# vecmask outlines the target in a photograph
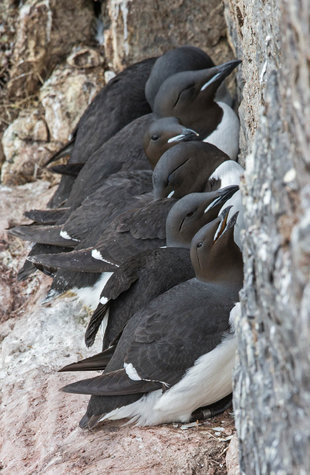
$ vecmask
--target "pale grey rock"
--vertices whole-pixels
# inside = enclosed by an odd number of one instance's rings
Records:
[[[229,444],[228,449],[226,453],[226,463],[227,475],[240,475],[238,449],[238,438],[236,434],[234,434]]]
[[[241,296],[242,313],[237,326],[239,352],[235,378],[234,405],[239,439],[241,468],[242,473],[288,473],[305,474],[310,472],[310,433],[309,418],[310,414],[309,341],[310,334],[309,255],[309,127],[310,94],[308,70],[309,10],[307,2],[293,0],[284,2],[256,0],[245,1],[226,0],[226,15],[231,39],[237,54],[244,62],[238,73],[240,98],[241,143],[241,161],[246,164],[245,182],[242,189],[245,208],[244,258],[245,264],[245,281]]]
[[[58,66],[50,77],[43,85],[40,90],[39,98],[44,110],[44,115],[50,135],[50,140],[55,142],[66,143],[84,111],[104,84],[102,61],[99,54],[93,50],[84,48],[72,53],[67,60],[68,65]]]
[[[95,68],[99,66],[103,65],[105,60],[98,50],[88,47],[83,47],[79,46],[74,48],[72,52],[68,57],[66,61],[71,66],[80,69]]]
[[[56,68],[50,77],[42,86],[39,93],[39,100],[34,107],[21,112],[5,131],[2,140],[3,151],[6,159],[1,169],[1,182],[6,185],[18,185],[44,177],[52,181],[56,179],[43,168],[49,157],[67,142],[82,114],[104,83],[103,59],[97,51],[91,48],[74,48],[67,59],[67,63],[63,64]]]
[[[91,2],[84,0],[78,0],[74,2],[60,2],[56,0],[28,0],[20,3],[18,9],[18,24],[12,57],[12,64],[7,92],[10,98],[18,98],[33,94],[37,91],[44,80],[58,63],[69,53],[74,45],[90,41],[93,36],[92,26],[93,10]]]
[[[2,144],[3,150],[6,160],[1,169],[1,182],[6,185],[16,185],[25,183],[34,180],[38,177],[40,168],[43,166],[51,152],[47,147],[48,143],[49,135],[46,123],[44,119],[38,111],[34,110],[29,113],[21,113],[17,119],[15,119],[5,131],[2,138]]]
[[[104,45],[106,58],[111,67],[116,70],[122,69],[124,66],[148,57],[161,54],[170,48],[186,44],[190,44],[201,48],[211,55],[215,62],[223,62],[232,58],[232,52],[226,40],[226,27],[223,15],[223,3],[216,0],[170,0],[166,2],[155,2],[151,0],[109,0],[103,4]]]

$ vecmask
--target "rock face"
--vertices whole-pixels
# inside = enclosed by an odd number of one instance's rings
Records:
[[[210,54],[216,62],[223,62],[231,58],[231,51],[226,40],[226,27],[223,15],[223,3],[216,0],[170,0],[166,2],[155,2],[151,0],[108,0],[103,9],[104,41],[106,58],[113,69],[119,69],[126,65],[142,59],[163,53],[169,48],[185,44],[190,44],[200,47]]]
[[[246,167],[243,195],[245,209],[246,233],[244,237],[245,281],[241,295],[242,313],[238,324],[239,362],[236,369],[234,403],[240,448],[241,469],[243,473],[310,473],[310,428],[309,424],[310,408],[309,348],[310,330],[310,286],[309,282],[310,244],[309,125],[310,90],[309,85],[309,11],[307,2],[288,0],[282,2],[257,0],[226,0],[226,17],[232,42],[238,55],[243,61],[238,83],[242,97],[239,110],[241,122],[241,155]]]
[[[55,0],[27,0],[19,9],[18,25],[12,59],[12,65],[8,87],[8,94],[11,98],[16,97],[23,97],[35,93],[41,83],[57,64],[64,59],[74,45],[83,42],[89,41],[92,35],[92,27],[93,11],[92,2],[88,0],[78,0],[73,3],[66,3]]]
[[[68,57],[66,62],[57,67],[40,89],[38,102],[29,109],[21,112],[5,131],[3,135],[2,144],[6,160],[2,168],[1,179],[5,185],[17,185],[33,181],[37,178],[46,178],[53,180],[52,174],[48,174],[43,167],[52,153],[57,151],[69,138],[83,112],[104,83],[103,58],[96,49],[85,48],[75,48]]]

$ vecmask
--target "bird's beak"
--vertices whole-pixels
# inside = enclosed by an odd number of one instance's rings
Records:
[[[221,221],[214,236],[214,242],[215,242],[229,229],[230,229],[235,226],[239,212],[239,211],[236,212],[228,222],[228,219],[229,213],[232,207],[233,206],[228,206],[230,207],[225,208],[219,217],[220,217]]]
[[[200,90],[201,92],[203,91],[209,86],[215,82],[219,80],[221,81],[225,79],[242,61],[240,60],[234,60],[227,62],[214,68],[214,75],[204,84],[203,85]]]
[[[223,204],[229,199],[239,190],[239,186],[237,185],[231,185],[233,186],[228,186],[222,189],[218,190],[218,195],[207,207],[204,211],[204,213],[206,213],[211,209],[220,204],[221,205]]]
[[[199,134],[195,131],[191,129],[185,128],[183,128],[181,134],[175,136],[168,139],[168,143],[177,143],[183,141],[188,141],[196,139],[199,137]]]

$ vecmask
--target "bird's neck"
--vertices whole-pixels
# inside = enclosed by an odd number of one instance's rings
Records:
[[[183,117],[179,117],[180,122],[187,127],[191,128],[196,131],[199,135],[200,140],[202,140],[213,132],[217,127],[221,121],[223,115],[223,111],[221,107],[214,101],[210,102],[209,100],[205,105],[203,101],[199,105],[199,110],[195,107],[193,107],[193,110],[188,109]]]

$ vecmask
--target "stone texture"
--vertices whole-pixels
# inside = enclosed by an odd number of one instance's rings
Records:
[[[238,438],[236,434],[234,434],[230,442],[226,455],[226,461],[227,475],[240,475],[239,463],[238,442]]]
[[[36,204],[48,200],[55,189],[47,181],[38,181],[34,184],[27,184],[16,188],[0,186],[0,323],[10,320],[12,322],[14,317],[23,312],[25,303],[30,295],[27,291],[27,283],[17,281],[16,275],[23,259],[26,257],[30,249],[30,245],[12,237],[8,238],[7,229],[19,223],[27,223],[30,221],[23,217],[23,211],[34,208]],[[0,336],[0,342],[4,338]],[[35,284],[33,290],[37,287]],[[0,332],[2,335],[2,328]]]
[[[246,166],[243,194],[246,230],[244,237],[245,282],[241,296],[242,312],[238,324],[239,362],[236,369],[234,403],[240,448],[241,473],[292,473],[305,474],[310,472],[310,428],[308,423],[310,414],[309,343],[310,332],[309,257],[310,204],[309,185],[309,114],[310,101],[309,78],[309,6],[307,1],[287,0],[282,2],[257,0],[226,0],[226,15],[232,43],[235,47],[237,56],[243,60],[242,70],[239,74],[241,134],[241,157]]]
[[[7,92],[10,98],[18,98],[27,96],[35,93],[44,80],[58,63],[65,58],[75,44],[84,43],[91,40],[93,35],[92,29],[93,11],[92,3],[88,0],[78,0],[74,2],[64,2],[57,0],[28,0],[19,7],[18,27],[14,45],[10,75]]]
[[[217,0],[211,0],[207,2],[203,0],[171,0],[167,2],[155,2],[151,0],[108,0],[103,7],[104,41],[106,58],[113,69],[117,70],[126,65],[144,58],[160,54],[172,47],[187,44],[198,46],[208,52],[216,62],[222,62],[232,58],[232,53],[226,41],[226,28],[223,16],[223,4]]]
[[[94,97],[104,84],[103,67],[103,58],[94,50],[84,48],[75,52],[69,56],[67,61],[71,66],[67,65],[58,67],[51,76],[44,84],[40,90],[40,100],[44,109],[45,118],[49,131],[51,140],[63,143],[67,142],[70,134],[74,129],[78,122],[82,114]]]
[[[17,6],[15,0],[2,0],[0,3],[0,141],[1,143],[1,137],[4,130],[9,125],[16,115],[15,112],[7,98],[6,85],[9,79],[9,73],[11,65],[12,55],[16,30],[16,22],[18,14]],[[5,157],[0,143],[0,168]]]
[[[6,161],[2,167],[1,178],[2,182],[7,185],[18,185],[44,177],[50,180],[55,180],[55,176],[42,168],[52,154],[65,144],[82,114],[104,83],[103,59],[97,50],[84,47],[74,49],[67,59],[67,63],[56,68],[53,73],[40,89],[39,100],[36,104],[36,108],[22,111],[19,115],[5,131],[2,140],[3,149]]]
[[[42,167],[46,161],[47,157],[50,153],[47,147],[48,131],[46,123],[37,111],[34,111],[28,115],[21,114],[6,130],[3,136],[2,143],[6,161],[2,168],[2,182],[7,185],[12,185],[25,183],[30,181],[34,181],[37,177],[38,167]]]

